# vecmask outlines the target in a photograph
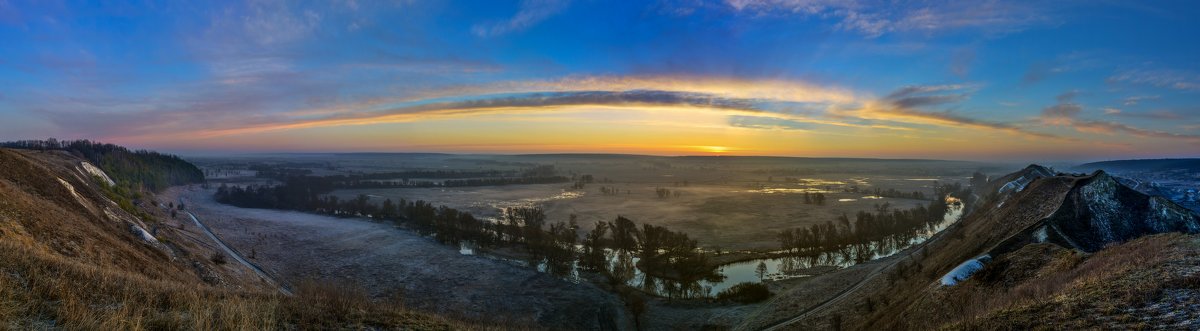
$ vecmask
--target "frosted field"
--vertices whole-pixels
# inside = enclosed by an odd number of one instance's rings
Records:
[[[803,185],[790,183],[770,183],[764,182],[667,186],[648,183],[623,182],[590,184],[582,190],[571,189],[570,184],[550,184],[447,188],[359,189],[332,192],[341,199],[352,199],[363,193],[379,204],[386,199],[422,200],[470,212],[479,217],[497,218],[505,207],[538,205],[545,209],[551,221],[567,221],[573,213],[583,229],[590,230],[596,221],[610,221],[619,215],[641,223],[649,223],[687,232],[707,247],[728,250],[755,249],[769,249],[777,247],[776,234],[784,229],[833,221],[843,213],[851,217],[859,211],[874,211],[876,205],[887,203],[894,207],[909,208],[929,201],[920,200],[876,197],[871,194],[843,192],[844,184]],[[862,182],[882,182],[886,187],[906,191],[920,190],[931,196],[934,181],[885,178]],[[811,193],[822,192],[826,195],[825,205],[805,204],[803,194],[806,190]],[[680,192],[679,196],[660,198],[654,193],[657,186]],[[599,190],[601,186],[616,189],[619,193],[606,195]],[[827,180],[823,183],[851,182]],[[955,178],[939,178],[949,182]]]

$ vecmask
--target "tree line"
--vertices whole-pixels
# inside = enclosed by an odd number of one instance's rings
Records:
[[[959,183],[947,185],[935,185],[935,192],[938,198],[926,204],[907,209],[894,208],[889,204],[876,205],[874,212],[860,211],[856,213],[853,220],[845,214],[825,223],[785,230],[778,234],[781,249],[790,255],[801,256],[815,256],[821,254],[835,252],[846,254],[853,252],[853,258],[859,262],[869,259],[872,253],[902,246],[917,235],[931,229],[942,222],[948,209],[946,197],[955,194],[968,194]]]
[[[804,203],[806,204],[825,205],[826,197],[824,193],[818,192],[814,193],[806,192],[803,195]]]
[[[891,188],[887,189],[875,188],[872,195],[880,197],[893,198],[915,199],[918,200],[929,200],[924,193],[920,191],[904,192]]]
[[[579,238],[579,227],[574,216],[567,221],[549,222],[542,208],[534,207],[518,207],[506,208],[499,219],[492,221],[479,219],[468,213],[445,206],[436,206],[424,201],[386,199],[377,204],[365,194],[346,200],[326,194],[336,188],[333,180],[321,177],[293,177],[276,186],[220,186],[213,197],[219,202],[240,207],[296,210],[340,217],[365,217],[409,227],[444,244],[457,245],[465,242],[483,248],[516,247],[525,251],[529,264],[535,266],[544,263],[549,272],[559,275],[571,274],[576,264],[584,271],[600,273],[616,284],[623,284],[631,279],[635,268],[631,257],[638,256],[644,270],[678,280],[683,286],[719,276],[708,264],[707,256],[699,250],[696,240],[689,238],[687,234],[648,224],[639,227],[630,219],[619,216],[611,222],[598,221],[594,228],[583,236],[581,249],[576,248]]]
[[[682,297],[700,297],[708,295],[698,284],[703,280],[714,282],[724,279],[723,275],[710,266],[707,254],[698,248],[698,242],[682,232],[676,232],[664,227],[643,223],[640,228],[630,219],[618,215],[614,221],[597,221],[592,230],[585,234],[578,262],[581,269],[603,275],[613,285],[624,284],[635,276],[634,268],[640,267],[648,276],[642,279],[642,291],[664,294],[669,298]],[[634,257],[639,258],[638,265],[633,262]]]
[[[321,178],[331,183],[335,188],[342,189],[407,188],[489,186],[562,183],[569,182],[569,178],[556,175],[553,165],[542,165],[519,171],[504,172],[496,170],[466,171],[448,170],[414,170],[408,171],[339,175],[312,177],[312,170],[260,164],[248,167],[256,172],[256,177],[286,181],[291,178],[300,177]],[[437,181],[431,180],[419,180],[415,178],[428,179],[442,179]]]
[[[157,192],[172,186],[204,182],[204,173],[197,167],[175,155],[167,154],[144,150],[130,150],[121,146],[85,140],[59,140],[51,138],[46,140],[25,140],[0,143],[2,147],[33,150],[58,150],[67,152],[87,160],[101,169],[115,182],[118,190],[131,192],[148,191]]]
[[[550,176],[546,177],[508,177],[486,178],[451,179],[436,181],[410,180],[406,179],[398,180],[342,180],[334,182],[337,188],[356,189],[383,188],[413,188],[490,186],[517,185],[562,183],[569,182],[569,178],[562,176]]]
[[[439,206],[423,201],[397,200],[386,199],[377,205],[366,194],[344,200],[332,195],[324,195],[336,187],[328,178],[312,177],[292,177],[283,184],[271,186],[219,186],[214,196],[217,202],[247,208],[283,209],[302,211],[339,217],[365,217],[380,221],[387,221],[406,226],[423,235],[431,236],[441,243],[457,246],[466,241],[483,248],[494,248],[507,245],[526,247],[532,265],[549,259],[548,264],[555,273],[562,273],[573,259],[577,224],[561,222],[547,225],[545,214],[539,208],[519,207],[506,209],[502,218],[497,223],[479,219],[469,213],[445,206]]]

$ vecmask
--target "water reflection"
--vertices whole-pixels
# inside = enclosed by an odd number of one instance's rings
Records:
[[[956,200],[951,200],[942,221],[908,234],[896,236],[887,240],[847,246],[842,249],[808,256],[794,256],[744,261],[719,266],[717,272],[725,277],[719,280],[704,280],[688,283],[647,275],[638,270],[626,283],[631,286],[666,297],[679,298],[690,298],[711,297],[723,290],[744,282],[760,282],[756,268],[760,262],[766,264],[767,270],[762,279],[769,280],[780,280],[805,277],[825,272],[832,268],[845,268],[856,264],[890,256],[907,248],[925,241],[960,219],[963,211],[963,204]],[[635,257],[630,260],[636,264]]]
[[[766,270],[761,280],[782,280],[810,276],[889,256],[929,239],[961,218],[964,206],[959,200],[948,198],[947,210],[941,221],[910,232],[891,236],[884,240],[846,246],[830,251],[800,256],[791,256],[743,261],[722,265],[713,274],[692,280],[681,280],[648,275],[637,267],[639,260],[633,253],[606,249],[605,253],[609,263],[609,272],[614,281],[664,297],[673,298],[701,298],[712,297],[724,290],[741,283],[761,281],[757,269],[760,263],[765,264]],[[541,272],[549,272],[574,282],[580,282],[578,261],[562,266],[549,266],[543,261],[534,267]],[[481,254],[479,255],[529,267],[531,262]],[[472,245],[465,243],[460,248],[460,253],[470,256],[477,253]]]

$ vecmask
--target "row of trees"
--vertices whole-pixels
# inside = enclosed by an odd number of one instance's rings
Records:
[[[307,175],[275,177],[275,174],[295,174],[295,171],[274,169],[269,177],[291,185],[297,181],[304,181],[306,185],[318,185],[331,189],[409,188],[416,187],[457,187],[514,185],[559,183],[568,182],[569,178],[563,176],[509,177],[493,177],[450,179],[439,181],[411,180],[406,178],[398,179],[375,179],[379,174],[358,175],[312,176]],[[451,172],[441,174],[445,176],[451,176]]]
[[[850,255],[859,262],[869,259],[871,255],[903,246],[917,236],[928,232],[943,221],[948,209],[946,196],[969,193],[959,183],[947,185],[935,185],[935,192],[939,198],[932,201],[927,205],[921,205],[908,209],[893,208],[887,203],[876,205],[874,211],[861,211],[855,214],[854,220],[844,214],[831,221],[804,227],[785,230],[778,235],[781,248],[790,255],[801,256],[815,256],[826,253],[837,252]]]
[[[539,184],[564,183],[570,180],[565,176],[550,176],[548,177],[503,177],[483,178],[449,179],[438,181],[416,180],[403,179],[399,180],[353,180],[330,178],[331,183],[337,188],[354,189],[389,188],[414,188],[437,187],[461,187]]]
[[[219,202],[241,207],[297,210],[342,217],[366,217],[404,225],[446,244],[455,245],[468,242],[482,248],[513,247],[524,248],[531,265],[545,264],[549,272],[560,275],[571,274],[576,261],[583,270],[601,273],[616,283],[624,283],[633,276],[632,256],[640,257],[645,270],[691,283],[714,276],[705,256],[697,247],[697,242],[684,233],[671,231],[667,228],[644,224],[640,228],[631,220],[620,216],[610,222],[597,222],[593,230],[584,235],[581,249],[577,249],[579,227],[574,217],[566,221],[550,223],[542,209],[535,207],[508,207],[497,221],[481,220],[468,213],[444,206],[435,207],[429,202],[387,199],[377,204],[364,194],[346,201],[326,194],[335,187],[329,179],[317,177],[297,177],[275,186],[220,186],[213,197]]]
[[[892,209],[886,204],[877,207],[876,212],[859,211],[853,221],[843,214],[834,221],[828,221],[822,224],[815,224],[805,228],[798,228],[781,231],[779,238],[782,249],[793,255],[812,255],[841,250],[853,245],[889,241],[900,241],[911,237],[913,232],[925,230],[943,221],[946,209],[945,203],[932,202],[928,208],[920,205],[911,209]]]
[[[819,192],[815,193],[805,192],[803,196],[804,196],[804,203],[807,204],[824,205],[826,200],[826,196],[822,193]]]
[[[872,191],[866,191],[861,193],[868,193],[878,197],[895,198],[909,199],[924,200],[928,200],[928,197],[922,191],[903,192],[893,188],[883,189],[877,187]]]
[[[667,188],[661,187],[656,187],[655,192],[656,196],[661,199],[661,198],[678,197],[680,196],[682,192],[678,190],[672,190]]]
[[[642,290],[653,293],[665,294],[668,298],[705,296],[708,292],[699,286],[700,280],[719,281],[725,277],[710,266],[707,255],[698,248],[697,242],[685,233],[672,231],[665,227],[643,224],[640,228],[630,219],[618,216],[613,222],[600,221],[584,237],[578,265],[584,270],[603,274],[613,285],[626,283],[635,276],[634,269],[638,267],[632,260],[637,256],[641,269],[648,275],[642,279]]]
[[[923,192],[919,191],[904,192],[893,188],[886,188],[886,189],[877,187],[870,189],[863,188],[857,185],[851,185],[844,188],[844,192],[867,194],[880,197],[909,199],[926,200],[930,200],[930,197]]]
[[[593,175],[585,174],[577,177],[573,175],[572,178],[574,181],[572,188],[578,190],[584,189],[587,184],[593,183],[595,179]]]
[[[328,177],[351,181],[372,180],[387,180],[417,178],[440,179],[453,179],[487,177],[515,177],[520,176],[525,172],[514,171],[504,172],[497,170],[480,170],[476,171],[458,170],[408,170],[404,171],[365,173],[358,173],[346,175],[328,176]],[[253,164],[247,168],[256,171],[257,177],[281,180],[291,177],[311,175],[312,171],[308,169],[298,168],[292,165]]]
[[[616,195],[622,192],[619,188],[613,187],[601,186],[600,189],[599,189],[602,195]],[[627,189],[624,193],[628,194],[631,192]]]
[[[476,171],[448,170],[415,170],[392,172],[350,174],[318,177],[330,182],[337,188],[352,188],[356,189],[369,188],[435,187],[497,186],[506,185],[564,183],[572,179],[557,175],[553,165],[540,165],[517,171],[482,170]],[[284,181],[296,177],[306,177],[312,174],[312,170],[278,165],[256,164],[248,168],[256,172],[256,177],[274,179]]]

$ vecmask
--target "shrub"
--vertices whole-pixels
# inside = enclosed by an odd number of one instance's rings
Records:
[[[225,255],[219,252],[215,252],[211,257],[211,261],[217,264],[223,264],[227,263],[227,261]]]
[[[717,296],[717,300],[727,300],[742,303],[753,303],[763,301],[770,297],[771,293],[766,285],[762,283],[748,282],[744,282],[722,291]]]

